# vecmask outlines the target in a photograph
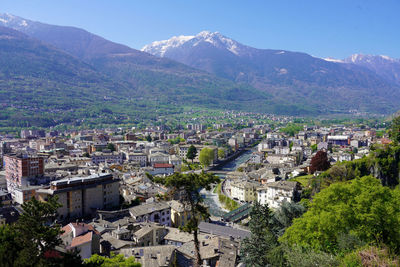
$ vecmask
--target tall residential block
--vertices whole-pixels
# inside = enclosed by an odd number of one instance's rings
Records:
[[[40,157],[33,156],[21,154],[16,155],[5,155],[4,157],[5,167],[7,186],[8,191],[12,194],[13,198],[15,197],[15,190],[23,188],[28,186],[31,184],[35,184],[38,180],[44,176],[44,158]]]

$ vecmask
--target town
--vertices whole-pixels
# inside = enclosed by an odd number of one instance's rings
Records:
[[[172,266],[175,262],[180,266],[190,266],[196,258],[193,236],[181,229],[190,219],[191,214],[182,201],[182,196],[173,192],[171,188],[157,182],[152,177],[162,179],[175,174],[212,174],[220,177],[220,183],[214,183],[212,189],[200,191],[211,216],[199,223],[198,230],[199,248],[203,266],[237,266],[240,262],[239,258],[241,242],[251,234],[247,226],[250,210],[254,203],[266,204],[273,210],[279,209],[284,203],[298,202],[310,192],[308,181],[337,162],[349,161],[367,156],[373,144],[388,144],[390,141],[380,128],[355,123],[346,125],[334,124],[323,126],[294,123],[295,118],[242,113],[226,112],[223,117],[236,120],[230,123],[220,117],[212,117],[213,121],[221,119],[219,123],[203,123],[200,117],[174,129],[166,125],[148,126],[142,128],[130,127],[84,130],[24,129],[17,135],[3,134],[0,138],[0,154],[2,166],[0,173],[0,224],[13,224],[23,211],[20,206],[34,198],[44,203],[56,195],[60,206],[57,211],[57,220],[63,227],[61,251],[76,251],[82,259],[88,259],[94,254],[105,255],[120,254],[127,258],[132,256],[143,266]],[[327,168],[320,170],[315,164],[327,164]]]

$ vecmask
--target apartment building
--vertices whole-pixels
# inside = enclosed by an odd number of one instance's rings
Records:
[[[36,192],[39,199],[46,202],[49,196],[58,196],[58,201],[63,206],[58,209],[59,218],[62,220],[64,219],[77,218],[88,216],[93,216],[98,209],[106,209],[115,207],[119,205],[119,179],[114,179],[111,174],[96,174],[86,177],[81,177],[67,178],[51,182],[49,189],[40,189]]]
[[[25,154],[16,154],[12,155],[5,155],[4,157],[6,178],[7,184],[7,189],[11,194],[14,200],[16,189],[20,189],[29,186],[29,184],[36,184],[44,175],[44,159],[41,157],[32,156]]]

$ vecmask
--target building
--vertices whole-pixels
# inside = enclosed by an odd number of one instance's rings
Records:
[[[248,163],[255,164],[259,164],[263,162],[264,158],[264,153],[260,152],[253,152],[248,161]]]
[[[147,155],[143,153],[139,152],[134,152],[132,153],[127,153],[125,154],[128,161],[130,162],[134,162],[139,164],[141,168],[147,166]]]
[[[119,179],[114,179],[111,174],[95,174],[87,177],[79,177],[63,179],[51,182],[49,189],[40,189],[36,191],[37,195],[41,201],[46,201],[51,196],[58,196],[58,201],[63,206],[58,209],[59,218],[61,219],[80,218],[86,216],[93,216],[98,209],[107,209],[115,207],[119,205]]]
[[[207,266],[214,267],[218,266],[229,267],[233,267],[237,266],[238,262],[239,243],[235,241],[228,238],[223,238],[214,236],[204,240],[200,243],[199,249],[201,258],[203,261],[203,266]],[[195,245],[193,241],[191,241],[184,244],[176,249],[176,261],[178,266],[194,266],[194,262],[196,257],[195,250]]]
[[[123,155],[122,153],[114,152],[94,152],[92,156],[92,163],[99,165],[100,163],[115,164],[122,164],[123,162]]]
[[[350,137],[348,136],[342,135],[339,135],[335,136],[328,136],[328,143],[333,144],[331,145],[348,146],[350,143]]]
[[[231,186],[231,197],[240,201],[245,202],[252,202],[256,200],[257,200],[257,188],[260,187],[260,183],[252,181],[236,181],[238,182],[231,183],[230,188]]]
[[[21,154],[17,155],[5,155],[4,157],[6,178],[8,192],[10,192],[14,200],[15,197],[15,191],[17,188],[21,188],[29,186],[31,184],[38,184],[44,175],[44,159],[41,157],[32,156]]]
[[[169,164],[169,155],[164,153],[158,152],[149,155],[149,161],[152,167],[154,164],[163,163]]]
[[[20,134],[21,138],[26,139],[30,138],[45,137],[46,135],[45,131],[43,130],[21,130]]]
[[[260,204],[264,205],[268,204],[269,208],[278,209],[283,202],[290,202],[298,200],[300,191],[300,186],[298,182],[290,181],[279,181],[277,182],[267,183],[264,187],[258,188],[257,193],[257,200]]]
[[[190,217],[190,214],[188,209],[184,207],[184,205],[178,201],[174,200],[172,200],[167,203],[170,205],[171,209],[171,221],[173,226],[176,227],[180,227],[185,225]]]
[[[124,248],[119,251],[126,257],[130,257],[133,256],[140,263],[142,267],[163,267],[174,266],[175,258],[175,251],[176,247],[173,245],[163,245],[159,246],[142,247]]]
[[[92,225],[81,223],[70,223],[62,228],[63,232],[61,239],[63,243],[67,250],[76,250],[81,258],[84,259],[90,258],[92,254],[100,254],[100,234]]]
[[[172,175],[174,172],[174,165],[170,164],[162,163],[155,163],[153,166],[153,171],[149,172],[153,175]]]
[[[162,225],[171,226],[171,209],[169,205],[165,202],[151,202],[153,203],[148,203],[133,207],[129,209],[130,214],[135,220],[137,222],[143,222],[147,221],[154,222],[158,223]]]
[[[132,238],[136,246],[153,246],[161,244],[162,241],[164,237],[168,232],[168,230],[163,226],[147,224],[135,232],[133,233]]]
[[[6,190],[0,189],[0,207],[11,205],[12,202],[12,198],[10,193],[5,191]]]
[[[250,231],[237,228],[235,228],[228,226],[220,225],[212,223],[205,222],[201,221],[203,222],[200,222],[198,228],[199,228],[199,232],[205,234],[218,236],[228,238],[232,238],[239,241],[251,236],[251,232]]]

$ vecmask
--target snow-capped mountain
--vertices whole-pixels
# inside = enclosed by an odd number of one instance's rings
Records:
[[[28,21],[22,18],[6,13],[0,13],[0,25],[6,27],[12,28],[18,30],[29,27]]]
[[[364,67],[374,72],[380,76],[394,83],[400,84],[400,59],[396,59],[383,55],[371,55],[355,54],[343,60],[343,62],[353,64]]]
[[[263,49],[258,49],[244,45],[217,32],[203,31],[196,35],[190,36],[175,36],[168,40],[157,41],[143,47],[142,51],[161,57],[172,59],[185,64],[240,83],[246,83],[268,93],[276,98],[297,103],[306,96],[308,104],[322,102],[328,106],[333,106],[340,102],[354,101],[351,105],[369,102],[373,106],[385,95],[400,95],[400,89],[391,82],[371,70],[353,63],[349,64],[342,60],[317,58],[304,53],[281,50]],[[362,110],[367,106],[357,108]]]
[[[175,50],[179,49],[183,49],[193,47],[206,43],[216,48],[226,50],[238,56],[245,54],[247,50],[252,48],[243,45],[231,39],[224,36],[218,32],[203,31],[198,34],[193,36],[175,36],[167,40],[157,41],[143,47],[141,50],[148,53],[158,56],[163,57],[167,57],[171,54],[173,54]]]
[[[344,62],[349,63],[359,64],[362,63],[374,63],[379,62],[383,63],[394,62],[400,62],[400,60],[399,59],[395,59],[385,55],[370,55],[358,54],[354,54],[349,57],[343,60]]]

